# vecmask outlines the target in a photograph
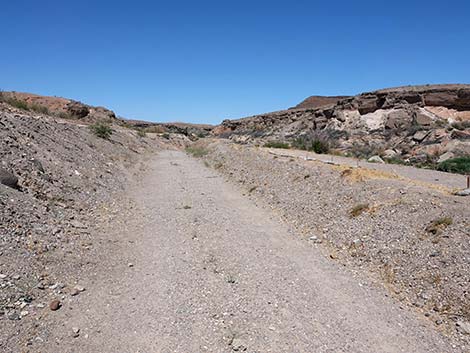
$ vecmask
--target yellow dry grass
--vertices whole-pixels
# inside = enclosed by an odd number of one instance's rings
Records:
[[[339,165],[341,166],[333,166],[334,169],[340,171],[343,178],[351,182],[362,182],[367,180],[380,179],[400,179],[400,177],[393,173],[376,170],[372,169],[362,168],[353,168],[346,166]]]

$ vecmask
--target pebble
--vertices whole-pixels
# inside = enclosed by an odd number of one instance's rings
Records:
[[[84,291],[85,291],[85,288],[81,286],[75,286],[71,291],[70,295],[73,296],[75,296],[79,294]]]
[[[135,265],[132,263],[128,263],[128,267],[132,267]]]
[[[8,276],[4,274],[0,274],[0,279],[6,279]]]
[[[75,338],[79,337],[80,329],[77,327],[72,327],[72,336]]]
[[[61,306],[61,302],[58,300],[54,300],[50,302],[49,306],[50,310],[55,311],[57,311]]]

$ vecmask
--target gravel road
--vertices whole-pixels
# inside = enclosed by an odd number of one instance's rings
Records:
[[[61,309],[50,314],[52,336],[44,343],[43,352],[225,352],[235,351],[260,352],[457,352],[431,325],[387,296],[384,288],[324,257],[314,244],[303,240],[269,210],[258,207],[236,187],[224,181],[219,174],[181,152],[166,150],[151,160],[148,169],[131,190],[132,203],[108,229],[117,256],[104,255],[99,260],[102,270],[85,283],[86,291],[65,301]]]

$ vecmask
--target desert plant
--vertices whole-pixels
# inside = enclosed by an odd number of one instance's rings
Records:
[[[469,174],[470,172],[470,156],[463,156],[465,157],[461,157],[449,159],[438,164],[437,167],[438,170],[447,172],[463,174]]]
[[[356,205],[349,211],[351,217],[356,217],[360,215],[369,209],[369,204],[365,203],[361,203]]]
[[[29,111],[29,107],[28,105],[25,101],[16,99],[14,98],[8,98],[4,101],[8,104],[16,108]]]
[[[49,109],[45,106],[37,104],[33,104],[29,106],[29,109],[35,112],[43,114],[49,114]]]
[[[453,223],[453,222],[452,218],[448,217],[441,217],[434,220],[426,227],[426,231],[429,233],[434,234],[439,234],[442,230],[446,228]]]
[[[269,141],[264,144],[264,147],[272,148],[289,149],[290,147],[291,146],[287,143],[279,141]]]
[[[208,150],[204,149],[206,148],[195,146],[190,146],[185,149],[188,154],[190,154],[195,157],[202,157],[208,154]]]
[[[310,134],[301,136],[294,140],[292,144],[293,147],[298,149],[310,151],[320,154],[328,153],[330,149],[332,144],[329,137],[327,133],[314,132]]]
[[[112,130],[111,127],[105,124],[101,123],[97,123],[89,126],[90,129],[94,135],[100,138],[107,139],[109,139],[112,134]]]
[[[141,129],[139,129],[138,128],[137,133],[138,136],[144,138],[142,137],[146,137],[146,133],[145,130]]]

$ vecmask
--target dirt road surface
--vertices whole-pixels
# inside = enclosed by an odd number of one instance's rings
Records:
[[[51,352],[265,352],[457,352],[444,337],[439,334],[432,325],[387,296],[384,288],[340,266],[332,259],[326,258],[313,243],[302,240],[270,211],[257,206],[238,189],[212,170],[181,152],[166,151],[153,158],[147,171],[130,191],[135,206],[107,229],[118,248],[117,256],[107,256],[97,259],[103,269],[87,283],[85,292],[64,302],[62,309],[51,313],[51,338],[45,343],[44,350]]]

